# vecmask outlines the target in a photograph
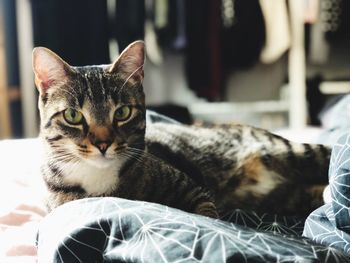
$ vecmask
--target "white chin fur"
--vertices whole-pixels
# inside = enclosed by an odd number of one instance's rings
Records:
[[[97,156],[96,156],[85,159],[84,161],[89,164],[96,167],[101,168],[105,168],[112,165],[117,163],[117,160],[113,158],[107,158],[101,155]]]
[[[109,193],[113,191],[117,186],[119,181],[119,171],[124,161],[119,158],[117,159],[109,159],[101,156],[94,159],[92,158],[86,159],[78,164],[65,164],[65,173],[64,179],[66,183],[73,185],[80,185],[89,195],[96,196]]]

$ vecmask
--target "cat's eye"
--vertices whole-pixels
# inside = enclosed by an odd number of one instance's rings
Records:
[[[123,106],[119,108],[115,111],[114,119],[119,122],[122,121],[124,121],[128,119],[129,117],[130,119],[131,113],[132,111],[130,106]]]
[[[70,108],[67,108],[63,113],[64,118],[69,124],[76,125],[81,124],[82,120],[83,120],[83,116],[81,112]]]

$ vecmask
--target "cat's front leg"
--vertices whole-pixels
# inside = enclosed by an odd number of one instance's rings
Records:
[[[187,178],[183,181],[187,181],[183,185],[179,187],[178,185],[172,185],[171,190],[176,192],[175,197],[169,205],[183,210],[189,212],[213,218],[217,218],[219,217],[217,209],[212,194],[208,190],[196,185],[192,180],[187,177],[184,178]]]
[[[144,156],[136,161],[133,158],[130,163],[122,171],[120,178],[118,190],[113,195],[127,199],[140,200],[162,204],[188,212],[210,217],[214,218],[218,218],[218,213],[215,204],[214,198],[211,192],[197,184],[185,173],[177,169],[154,156],[153,157],[144,152]]]
[[[76,200],[81,199],[87,197],[86,195],[72,191],[71,192],[55,191],[51,189],[48,192],[45,200],[47,211],[48,212],[52,211],[55,208],[65,203]]]
[[[152,192],[152,201],[164,204],[176,208],[189,212],[218,219],[218,214],[213,195],[210,191],[198,185],[186,174],[160,161],[158,164],[152,164],[158,166],[157,168],[152,170],[151,174],[145,175],[153,178],[149,181],[153,186],[156,185],[156,193]]]

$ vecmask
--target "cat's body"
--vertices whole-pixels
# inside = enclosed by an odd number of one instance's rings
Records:
[[[146,125],[144,96],[142,87],[143,69],[143,42],[135,42],[127,48],[113,65],[85,67],[71,67],[50,51],[40,48],[33,51],[33,65],[36,76],[36,84],[40,92],[39,106],[41,117],[41,137],[45,145],[46,159],[42,167],[43,176],[49,191],[48,206],[51,209],[68,201],[86,197],[101,196],[112,196],[160,203],[192,212],[213,217],[217,217],[217,207],[220,212],[235,208],[253,209],[257,211],[274,212],[282,214],[305,214],[322,204],[322,192],[327,180],[330,149],[324,147],[293,143],[263,130],[241,125],[226,125],[210,128],[161,123]]]
[[[161,158],[170,164],[188,175],[199,184],[213,191],[216,205],[219,211],[227,211],[235,208],[252,209],[256,211],[283,214],[306,214],[323,204],[322,196],[323,190],[327,183],[327,176],[330,154],[330,149],[321,145],[314,145],[294,143],[265,130],[243,125],[222,125],[207,128],[203,127],[163,124],[151,124],[146,133],[146,142],[149,152]]]

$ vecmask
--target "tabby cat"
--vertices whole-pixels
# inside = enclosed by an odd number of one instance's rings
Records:
[[[144,45],[143,41],[136,41],[128,46],[112,65],[72,67],[51,51],[41,47],[35,48],[33,52],[33,67],[35,74],[35,83],[40,93],[39,102],[41,121],[41,131],[40,136],[43,140],[46,156],[41,170],[49,193],[47,204],[50,210],[68,201],[88,197],[113,196],[130,199],[155,202],[206,216],[216,217],[225,211],[235,208],[240,208],[264,212],[283,214],[306,214],[322,204],[322,193],[327,181],[327,176],[330,154],[330,149],[320,145],[314,145],[294,143],[261,129],[240,125],[228,125],[204,127],[164,123],[146,124],[145,118],[145,97],[142,84],[143,79]]]

